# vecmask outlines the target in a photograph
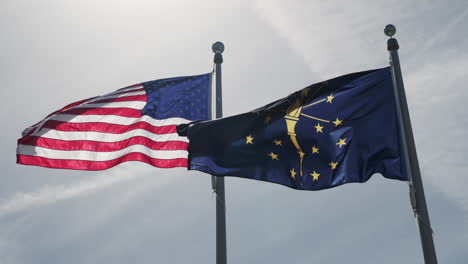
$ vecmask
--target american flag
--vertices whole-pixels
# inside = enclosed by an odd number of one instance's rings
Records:
[[[17,154],[17,163],[27,165],[33,165],[51,168],[86,170],[102,170],[107,169],[127,161],[141,161],[160,168],[187,167],[188,159],[188,141],[186,137],[180,137],[177,133],[175,126],[195,120],[205,120],[210,118],[211,106],[211,73],[201,75],[171,78],[152,81],[126,87],[102,96],[93,97],[70,104],[54,112],[38,123],[24,130],[22,138],[18,139]]]

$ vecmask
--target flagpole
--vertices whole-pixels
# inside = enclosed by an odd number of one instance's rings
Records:
[[[405,161],[410,180],[410,200],[416,219],[420,234],[425,264],[437,264],[437,260],[433,238],[433,234],[429,218],[420,171],[413,134],[410,119],[408,107],[404,87],[398,53],[399,46],[397,41],[393,36],[396,32],[395,26],[391,25],[387,25],[383,31],[389,38],[387,42],[387,49],[390,55],[390,63],[392,70],[395,93],[401,129],[403,146],[405,154]]]
[[[212,176],[213,189],[216,195],[216,264],[227,264],[226,245],[226,231],[225,208],[225,196],[224,177],[220,177]],[[212,49],[215,54],[214,58],[216,78],[216,118],[221,118],[223,114],[222,111],[222,94],[221,65],[223,61],[222,53],[224,50],[224,44],[221,42],[217,42],[212,45]]]

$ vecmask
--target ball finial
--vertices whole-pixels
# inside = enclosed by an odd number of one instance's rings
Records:
[[[392,24],[388,24],[385,28],[384,31],[385,35],[389,37],[392,37],[396,32],[396,27],[393,25]]]
[[[219,54],[223,53],[224,49],[224,45],[223,43],[218,41],[219,42],[215,42],[212,46],[212,51],[217,54]]]

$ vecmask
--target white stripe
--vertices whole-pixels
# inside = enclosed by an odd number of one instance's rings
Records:
[[[84,102],[79,105],[63,110],[66,111],[72,109],[80,108],[84,108],[99,107],[96,103],[94,106],[90,103],[101,100],[106,99],[118,98],[123,97],[147,94],[145,93],[147,92],[143,91],[132,92],[132,90],[142,88],[142,86],[137,86],[139,87],[132,88],[128,88],[129,92],[120,94],[117,94],[113,95],[115,92],[108,94],[109,95],[99,96],[95,97]],[[62,112],[59,112],[54,115],[46,118],[37,124],[30,127],[27,129],[33,129],[37,127],[41,127],[46,121],[51,120],[56,120],[52,118]],[[140,110],[144,108],[144,104],[142,108],[140,104],[143,101],[128,101],[131,102],[138,102],[138,107],[141,107],[136,110]],[[105,106],[108,108],[118,108],[116,105],[115,107],[109,106]],[[134,108],[132,107],[126,107],[129,108]],[[23,132],[26,131],[25,129]]]
[[[116,134],[99,132],[73,131],[59,131],[54,129],[44,128],[39,131],[40,132],[36,132],[32,135],[39,136],[45,138],[62,140],[66,141],[83,140],[102,142],[116,142],[128,139],[134,137],[138,136],[145,137],[154,141],[160,142],[175,141],[188,142],[188,138],[179,136],[177,133],[161,134],[156,134],[143,129],[137,129],[133,130],[120,134]]]
[[[116,159],[130,153],[136,152],[145,154],[153,158],[160,159],[165,159],[188,158],[188,152],[184,150],[154,150],[142,145],[134,145],[124,149],[116,151],[108,152],[79,151],[59,150],[55,150],[27,145],[18,145],[18,154],[37,156],[53,159],[78,160],[101,161],[108,161]]]
[[[106,95],[95,98],[84,103],[85,104],[101,100],[108,99],[118,98],[125,97],[140,95],[144,95],[147,93],[144,91],[139,91],[135,92],[131,92],[120,94],[110,95]]]
[[[177,125],[191,122],[192,121],[182,118],[170,118],[161,120],[155,119],[151,117],[146,115],[136,118],[125,117],[113,115],[83,115],[63,114],[59,114],[49,118],[49,120],[53,120],[66,122],[71,123],[78,123],[99,122],[115,124],[124,125],[130,125],[141,121],[146,122],[154,126],[160,126]]]
[[[143,109],[146,104],[146,102],[140,101],[129,101],[125,102],[117,102],[97,103],[93,103],[95,104],[89,103],[83,104],[73,107],[73,109],[86,108],[129,108],[139,110]]]
[[[127,92],[135,90],[145,88],[141,85],[134,87],[125,88],[118,90],[115,91],[107,94],[105,95],[110,95],[118,93]]]

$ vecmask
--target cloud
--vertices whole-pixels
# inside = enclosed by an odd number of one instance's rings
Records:
[[[297,1],[293,3],[278,1],[268,1],[258,0],[255,5],[254,9],[265,22],[272,25],[278,32],[290,45],[293,50],[307,61],[312,71],[320,74],[322,78],[329,78],[333,76],[358,69],[365,69],[371,67],[381,67],[386,61],[385,38],[383,33],[384,21],[377,27],[382,19],[381,9],[389,8],[390,4],[386,2],[383,6],[376,4],[372,1],[368,1],[364,6],[347,1],[338,4],[333,1]],[[381,41],[379,51],[375,48],[376,42]]]
[[[14,142],[22,128],[67,102],[91,96],[140,81],[209,69],[212,61],[211,42],[220,39],[226,44],[223,84],[225,114],[236,114],[274,100],[313,82],[350,72],[389,65],[383,28],[389,22],[397,25],[400,53],[421,166],[428,198],[440,259],[448,263],[464,263],[467,237],[460,231],[466,226],[460,206],[466,203],[466,150],[466,116],[462,107],[466,98],[466,36],[461,34],[466,6],[465,0],[451,2],[422,0],[408,1],[363,1],[358,4],[344,1],[257,1],[254,6],[247,0],[244,6],[215,2],[202,6],[197,2],[183,0],[168,4],[140,1],[111,5],[89,1],[56,3],[50,0],[36,4],[11,2],[4,35],[8,55],[0,66],[5,69],[4,118],[10,126],[3,138],[5,172],[2,180],[0,206],[0,263],[124,263],[183,262],[206,263],[215,259],[215,198],[211,195],[210,176],[173,169],[162,171],[145,164],[127,163],[105,172],[71,172],[14,166]],[[233,262],[311,263],[341,263],[352,258],[356,263],[378,262],[382,263],[417,262],[422,259],[419,239],[409,204],[406,184],[375,175],[368,183],[349,185],[321,192],[301,192],[268,183],[232,178],[226,180],[228,240],[228,258]]]
[[[468,179],[465,175],[468,168],[466,161],[468,157],[468,142],[466,138],[468,127],[468,119],[464,107],[465,103],[468,98],[468,91],[460,88],[465,86],[468,81],[465,70],[468,66],[468,55],[465,51],[456,49],[448,49],[442,52],[436,53],[405,79],[407,90],[409,90],[408,101],[413,102],[410,106],[412,120],[420,163],[424,180],[431,185],[434,190],[442,192],[453,201],[459,204],[468,212],[468,195],[465,191],[468,187]]]
[[[468,82],[465,70],[468,66],[468,57],[464,47],[468,44],[466,36],[461,38],[456,33],[468,14],[468,10],[462,2],[453,4],[450,8],[443,8],[444,3],[420,1],[405,2],[387,1],[382,5],[376,1],[365,1],[358,6],[354,2],[328,1],[312,2],[300,1],[293,3],[257,0],[254,9],[262,19],[276,29],[278,33],[288,42],[291,48],[308,62],[310,69],[324,79],[350,72],[385,66],[388,60],[383,29],[389,20],[397,25],[397,36],[402,46],[400,53],[407,94],[423,177],[431,189],[442,193],[468,211],[468,179],[462,175],[468,170],[466,163],[468,144],[464,137],[468,130],[468,120],[462,108],[468,98],[467,89],[462,89]],[[432,18],[444,16],[444,23]],[[411,36],[406,32],[417,32]]]
[[[134,180],[138,177],[149,174],[151,168],[147,166],[141,167],[137,167],[135,163],[128,166],[122,165],[118,168],[97,174],[77,183],[66,185],[60,185],[46,186],[32,192],[19,192],[0,202],[0,218],[17,212],[28,210],[34,207],[50,204],[55,202],[74,198],[94,192],[119,184]],[[161,177],[160,184],[165,184],[164,178]]]
[[[445,24],[443,25],[442,29],[438,30],[429,40],[425,42],[423,46],[416,52],[412,54],[408,63],[418,63],[413,61],[420,58],[424,55],[432,48],[441,42],[447,39],[450,39],[450,35],[454,33],[456,27],[460,25],[468,15],[468,7],[461,11]]]

